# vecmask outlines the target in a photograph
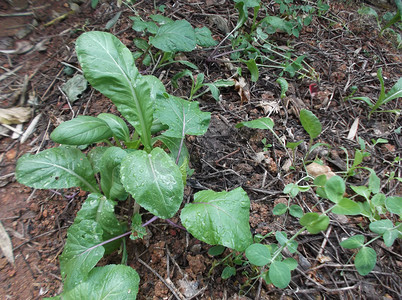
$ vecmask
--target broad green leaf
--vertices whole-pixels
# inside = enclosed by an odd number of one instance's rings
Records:
[[[376,11],[372,8],[368,6],[362,6],[362,7],[358,9],[358,13],[361,14],[366,15],[370,15],[374,16],[377,20],[378,19],[378,15]]]
[[[275,234],[275,237],[278,242],[281,246],[286,245],[284,244],[288,241],[286,232],[277,231]]]
[[[240,128],[244,126],[249,127],[247,128],[262,129],[266,129],[273,130],[274,124],[274,123],[271,118],[267,117],[263,118],[245,122],[241,122],[235,125],[236,128]]]
[[[337,176],[332,177],[326,181],[325,186],[325,192],[329,200],[330,200],[335,203],[338,203],[341,199],[342,201],[346,188],[345,183],[341,177]]]
[[[189,157],[189,153],[187,148],[184,142],[182,144],[180,138],[176,138],[163,135],[160,135],[156,137],[156,139],[161,141],[169,150],[169,156],[175,161],[176,161],[180,150],[180,156],[177,165],[182,165],[185,160],[190,158]],[[181,145],[181,150],[180,148]]]
[[[125,200],[129,194],[125,190],[120,180],[120,165],[123,158],[127,155],[126,151],[120,148],[116,147],[109,147],[104,153],[101,159],[100,163],[101,187],[103,192],[107,198],[113,200],[117,199],[120,200]]]
[[[59,189],[64,188],[79,187],[87,191],[94,192],[99,192],[90,162],[81,151],[73,147],[66,146],[66,147],[53,148],[45,150],[35,155],[29,154],[25,154],[18,160],[16,168],[16,180],[22,184],[39,189]]]
[[[261,24],[265,27],[268,34],[272,34],[279,30],[280,31],[284,31],[288,33],[289,35],[291,32],[292,26],[290,23],[283,19],[279,17],[275,16],[267,16],[262,20]]]
[[[158,26],[153,22],[149,21],[144,21],[139,17],[130,16],[129,18],[133,21],[132,29],[138,32],[144,33],[143,32],[146,30],[150,33],[155,35],[158,30]]]
[[[393,228],[394,227],[392,221],[385,219],[386,220],[381,220],[370,223],[369,227],[371,231],[380,235],[382,235],[387,231]]]
[[[357,194],[364,197],[367,201],[370,197],[370,193],[371,193],[369,188],[365,186],[351,186],[351,189]]]
[[[349,249],[353,249],[360,248],[364,245],[365,239],[363,235],[355,235],[341,242],[340,245],[344,248]]]
[[[218,43],[212,38],[212,34],[211,31],[206,27],[197,28],[199,27],[195,28],[195,34],[197,46],[198,45],[202,47],[211,47],[216,45]]]
[[[60,269],[64,284],[64,291],[68,291],[78,284],[81,281],[86,280],[88,274],[103,256],[105,250],[103,246],[91,248],[99,244],[103,241],[102,234],[103,234],[101,226],[95,220],[82,220],[78,224],[74,224],[67,230],[67,238],[62,255],[60,257]]]
[[[297,184],[291,183],[290,183],[286,185],[283,191],[286,194],[290,194],[292,198],[293,197],[296,197],[299,192],[299,188]]]
[[[291,278],[291,273],[289,267],[287,263],[280,262],[278,261],[273,261],[269,268],[269,277],[273,284],[275,286],[282,289],[287,287],[290,282]]]
[[[153,99],[155,105],[157,106],[160,101],[164,101],[165,99],[164,93],[166,93],[166,89],[163,83],[156,77],[152,75],[145,75],[141,77],[141,79],[147,82],[149,87],[150,87],[151,99]]]
[[[283,99],[286,95],[287,90],[288,92],[288,87],[289,87],[288,83],[286,79],[282,77],[280,77],[275,81],[280,85],[281,89],[281,93],[280,98]],[[299,144],[301,142],[300,140]]]
[[[302,209],[299,205],[291,205],[289,208],[289,212],[291,216],[298,218],[301,218],[302,217],[304,213]]]
[[[326,230],[329,224],[329,220],[328,216],[324,215],[320,215],[316,213],[306,213],[299,221],[299,223],[303,226],[305,226],[309,233],[316,234],[321,231]]]
[[[212,256],[218,256],[222,254],[224,252],[225,248],[225,247],[221,245],[217,245],[212,247],[208,250],[208,254]]]
[[[106,122],[115,137],[116,137],[120,140],[125,141],[129,141],[130,139],[130,133],[127,124],[120,118],[112,114],[108,113],[102,113],[97,116],[97,118],[101,119]]]
[[[183,209],[181,213],[181,220],[183,225],[194,237],[211,245],[219,244],[238,251],[244,251],[252,242],[252,237],[249,225],[249,219],[250,201],[245,191],[241,187],[229,192],[216,192],[209,190],[199,192],[194,195],[194,203],[187,204]]]
[[[135,300],[137,296],[139,287],[140,278],[136,271],[132,267],[121,265],[108,265],[94,268],[89,274],[88,279],[67,292],[65,292],[61,295],[63,300],[75,300],[79,299],[94,300],[113,300],[118,299]]]
[[[99,166],[100,168],[100,162],[103,154],[108,148],[109,147],[104,147],[98,146],[100,147],[95,147],[90,150],[87,155],[87,157],[92,167],[95,174],[100,172]]]
[[[371,272],[374,268],[376,263],[377,256],[375,251],[371,248],[367,247],[362,247],[356,255],[355,260],[355,265],[356,269],[360,275],[364,276]]]
[[[95,9],[99,1],[100,0],[91,0],[91,6],[94,10]]]
[[[143,51],[146,51],[147,50],[149,46],[146,40],[145,40],[141,38],[134,38],[133,41],[134,45],[139,49]]]
[[[169,23],[173,23],[174,21],[171,19],[167,17],[160,15],[150,15],[149,17],[154,21],[158,23],[160,25],[164,25]]]
[[[322,130],[322,128],[321,124],[319,120],[311,111],[304,109],[303,108],[300,112],[300,120],[303,127],[309,135],[311,139],[313,139],[319,136]]]
[[[287,249],[288,249],[290,253],[295,253],[297,252],[298,244],[297,242],[293,240],[294,241],[288,241],[287,245]]]
[[[159,104],[155,111],[155,115],[159,121],[169,126],[169,129],[163,134],[166,136],[180,138],[184,138],[185,134],[192,135],[203,135],[207,130],[209,125],[211,114],[208,112],[202,112],[199,108],[199,103],[195,101],[191,102],[171,95],[169,97]]]
[[[203,85],[204,80],[205,76],[204,73],[200,73],[196,76],[196,80],[194,85],[193,90],[192,92],[194,93],[200,89]]]
[[[95,117],[87,116],[79,116],[71,120],[62,123],[51,133],[50,138],[54,141],[61,144],[72,145],[83,145],[90,144],[101,141],[105,139],[111,138],[113,134],[106,122]]]
[[[120,172],[121,176],[121,181],[126,190],[132,195],[137,203],[155,215],[164,219],[172,217],[178,210],[182,201],[183,195],[183,188],[182,176],[179,168],[163,149],[159,148],[154,148],[151,153],[139,150],[129,154],[122,160]]]
[[[251,81],[255,82],[258,81],[259,76],[259,72],[258,67],[254,59],[251,59],[247,61],[243,61],[246,63],[247,67],[250,72],[251,76]]]
[[[382,193],[378,193],[373,196],[370,201],[371,201],[372,205],[374,205],[377,209],[383,207],[385,203],[386,199],[386,196]]]
[[[79,61],[85,76],[92,86],[106,96],[110,98],[120,112],[129,123],[132,124],[141,137],[141,139],[147,151],[151,150],[151,134],[150,129],[152,125],[153,117],[153,100],[151,96],[151,88],[146,80],[140,80],[140,75],[135,65],[133,56],[130,50],[115,37],[111,33],[93,31],[82,34],[76,41],[76,50]]]
[[[141,214],[137,213],[135,213],[132,218],[131,221],[131,232],[130,239],[134,240],[138,239],[142,239],[147,233],[146,228],[144,227],[142,223],[142,219]]]
[[[194,50],[196,46],[196,39],[195,32],[193,28],[190,23],[185,20],[178,20],[171,23],[166,24],[160,27],[154,37],[149,37],[149,42],[155,47],[165,52],[180,52],[178,51],[188,52]]]
[[[285,213],[286,213],[287,209],[288,209],[287,205],[283,204],[284,203],[280,203],[278,204],[274,207],[272,214],[273,213],[275,215],[281,215]]]
[[[256,243],[251,245],[245,250],[245,254],[250,263],[256,266],[263,266],[267,264],[268,264],[271,259],[271,254],[267,246],[260,244]]]
[[[298,264],[297,260],[296,260],[293,258],[289,257],[289,258],[284,259],[282,262],[288,266],[289,270],[295,270],[297,268]]]
[[[208,86],[213,97],[216,101],[219,101],[220,91],[219,93],[219,88],[222,87],[227,87],[232,86],[236,83],[232,80],[225,80],[221,79],[216,81],[212,83],[205,83],[206,86]]]
[[[391,247],[396,239],[400,236],[401,233],[402,232],[397,229],[392,229],[394,230],[389,230],[384,233],[383,237],[384,243],[387,247]]]
[[[385,201],[385,205],[388,211],[392,213],[397,214],[400,216],[402,216],[402,197],[394,196],[390,197],[387,197]]]
[[[361,213],[361,209],[358,203],[357,203],[350,199],[346,198],[342,198],[332,209],[331,212],[336,214],[347,215],[357,215]]]
[[[84,220],[89,220],[96,221],[103,231],[102,236],[103,242],[123,233],[126,228],[118,221],[114,212],[115,202],[106,198],[106,197],[100,194],[93,194],[88,195],[88,196],[81,208],[78,212],[73,224],[78,224]],[[116,249],[120,246],[121,240],[117,240],[104,246],[106,253],[109,253]]]
[[[372,194],[378,194],[380,191],[380,186],[381,186],[379,177],[376,174],[374,170],[370,170],[369,184],[369,188]]]
[[[232,276],[236,275],[236,269],[234,267],[226,266],[222,272],[221,277],[223,279],[227,279],[231,277]]]

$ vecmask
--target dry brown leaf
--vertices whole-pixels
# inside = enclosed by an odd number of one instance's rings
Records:
[[[4,228],[1,222],[0,223],[0,247],[4,255],[10,264],[14,265],[14,257],[13,253],[11,240],[8,234]]]
[[[235,89],[238,93],[241,99],[241,104],[249,102],[250,98],[250,94],[248,85],[243,77],[241,77],[237,80],[235,80]]]
[[[279,103],[275,101],[262,101],[255,106],[260,107],[264,110],[264,114],[267,116],[270,116],[273,112],[276,113],[278,113],[280,109]]]
[[[354,140],[356,135],[359,123],[359,118],[357,117],[351,127],[349,133],[347,137],[347,139],[352,140]]]
[[[317,177],[321,175],[326,175],[327,179],[331,178],[331,177],[336,175],[331,169],[330,167],[313,162],[314,163],[312,163],[306,167],[306,169],[310,176]]]
[[[27,107],[11,107],[13,108],[4,109],[0,109],[0,123],[9,125],[12,124],[20,124],[28,121],[31,117],[31,115],[32,109]]]

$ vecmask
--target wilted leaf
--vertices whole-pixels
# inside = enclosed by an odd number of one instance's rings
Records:
[[[88,83],[84,76],[80,74],[77,74],[72,78],[67,81],[61,88],[68,98],[68,100],[72,103],[79,99],[79,95],[81,95],[87,88],[87,83]]]
[[[241,101],[241,104],[249,102],[251,96],[250,95],[249,89],[248,85],[243,77],[240,77],[238,81],[236,79],[235,82],[235,89],[238,93],[240,97]]]

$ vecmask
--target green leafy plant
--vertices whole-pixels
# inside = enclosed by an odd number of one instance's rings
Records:
[[[207,27],[197,28],[193,28],[190,23],[185,20],[173,20],[167,17],[160,15],[149,15],[151,21],[145,21],[139,17],[129,17],[133,22],[133,29],[145,36],[145,38],[134,38],[134,44],[138,49],[134,54],[135,58],[142,61],[143,64],[147,66],[152,64],[156,67],[160,67],[172,63],[180,63],[185,65],[190,68],[197,69],[195,65],[186,60],[174,60],[176,52],[190,52],[195,50],[196,46],[207,47],[216,45],[216,41],[211,37],[211,32]],[[160,50],[154,55],[151,51],[152,46]],[[145,34],[150,35],[147,40]]]
[[[130,235],[132,239],[142,238],[146,233],[143,227],[158,218],[167,219],[175,216],[182,203],[184,186],[191,171],[188,166],[189,156],[184,140],[186,135],[203,135],[209,126],[210,113],[200,111],[198,102],[185,100],[166,93],[163,84],[154,76],[142,76],[136,67],[132,53],[112,34],[94,31],[82,34],[76,41],[76,52],[84,74],[89,83],[113,102],[125,120],[112,114],[101,114],[97,117],[81,116],[63,123],[52,132],[51,139],[62,146],[45,150],[35,155],[26,154],[19,159],[16,168],[16,178],[21,183],[37,189],[60,189],[78,187],[90,193],[77,214],[73,224],[68,230],[66,243],[60,259],[60,266],[64,289],[59,299],[100,299],[112,294],[119,299],[135,299],[138,292],[139,276],[135,270],[125,264],[125,237]],[[222,245],[242,252],[253,242],[248,221],[249,217],[250,199],[241,187],[229,192],[202,191],[194,195],[194,202],[185,205],[180,215],[182,223],[196,238],[212,245]],[[123,251],[122,265],[96,266],[100,259],[119,248]],[[114,209],[118,202],[131,198],[135,202],[132,216],[117,216]],[[155,215],[148,221],[142,224],[140,207]],[[100,142],[108,146],[94,146],[87,154],[81,151],[78,146],[99,144]],[[126,120],[135,129],[130,133]],[[162,141],[160,148],[155,146],[156,141]],[[131,221],[131,231],[126,231]]]
[[[311,233],[315,234],[321,230],[325,230],[328,225],[329,220],[326,214],[330,212],[337,214],[350,216],[359,215],[367,217],[370,221],[369,230],[378,235],[367,242],[366,243],[364,235],[359,235],[353,236],[341,242],[341,246],[347,249],[356,249],[360,250],[355,254],[355,266],[360,275],[366,275],[373,270],[377,258],[375,250],[367,246],[378,239],[383,238],[384,242],[387,247],[391,247],[397,238],[402,238],[402,225],[398,222],[394,223],[388,219],[380,219],[388,213],[394,214],[400,217],[402,212],[402,197],[395,196],[387,197],[380,192],[380,180],[376,175],[374,171],[370,170],[369,186],[351,186],[351,188],[356,194],[352,197],[345,197],[346,185],[343,179],[337,175],[327,179],[326,175],[320,175],[314,179],[314,184],[310,186],[302,186],[293,183],[289,184],[285,187],[284,192],[294,197],[300,192],[305,192],[314,186],[316,189],[316,193],[320,198],[329,200],[333,205],[326,210],[324,214],[310,213],[305,214],[301,217],[299,222]],[[283,204],[278,204],[274,209],[275,214],[284,214],[290,207]],[[363,202],[353,201],[358,196],[362,197],[366,200]]]
[[[380,82],[381,87],[380,94],[377,100],[375,101],[367,97],[353,97],[349,99],[354,99],[364,101],[371,109],[369,113],[369,119],[373,113],[378,112],[390,112],[400,114],[401,110],[400,109],[388,110],[379,110],[380,107],[391,101],[402,97],[402,78],[400,78],[390,90],[385,94],[385,89],[384,80],[382,74],[382,68],[379,68],[377,72],[377,76]]]
[[[190,77],[192,81],[192,84],[188,100],[192,100],[197,98],[207,93],[207,92],[211,92],[213,98],[217,101],[219,101],[220,91],[219,93],[219,88],[232,86],[236,83],[232,80],[219,79],[214,82],[210,83],[205,83],[204,80],[205,76],[204,73],[199,73],[195,78],[190,70],[186,69],[186,70],[180,72],[173,76],[172,80],[172,84],[175,88],[179,87],[177,82],[179,78],[186,76]],[[202,87],[204,90],[198,94],[196,94]]]

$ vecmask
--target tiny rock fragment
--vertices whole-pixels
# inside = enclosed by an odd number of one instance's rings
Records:
[[[333,173],[330,167],[313,162],[314,163],[312,163],[306,167],[308,174],[314,177],[317,177],[321,175],[326,175],[327,179],[332,178],[330,177],[335,176],[335,173]]]
[[[26,122],[30,119],[31,115],[32,109],[27,107],[11,107],[13,108],[4,109],[0,109],[0,123],[9,125],[12,124],[20,124]]]
[[[287,159],[284,163],[282,167],[282,170],[286,172],[288,172],[289,171],[291,166],[292,166],[292,162],[291,159]]]

